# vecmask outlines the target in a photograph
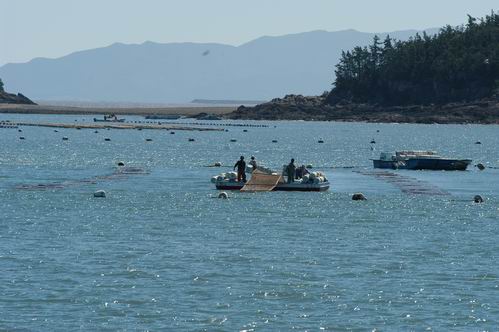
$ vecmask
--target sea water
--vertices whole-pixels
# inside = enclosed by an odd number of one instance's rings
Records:
[[[194,331],[447,331],[494,331],[499,327],[499,170],[499,127],[472,125],[430,125],[292,122],[236,122],[247,124],[266,124],[265,128],[226,126],[227,131],[212,132],[151,130],[83,130],[27,127],[0,130],[0,330],[65,331],[81,330]],[[322,193],[229,193],[229,200],[218,199],[210,177],[230,170],[240,155],[256,157],[259,162],[279,171],[292,157],[300,164],[312,164],[316,170],[323,170],[332,184],[330,191]],[[482,173],[472,166],[467,172],[392,171],[401,179],[397,184],[373,175],[371,160],[381,153],[404,149],[437,150],[441,155],[472,159],[489,167]],[[1,115],[0,120],[76,123],[91,120],[91,116]],[[116,174],[117,161],[142,170],[136,174]],[[350,194],[362,191],[369,200],[355,203]],[[415,185],[429,190],[416,194],[403,190]],[[107,198],[93,198],[95,190],[106,190]],[[475,194],[485,197],[485,204],[472,203]],[[226,167],[210,168],[213,162],[220,162]]]

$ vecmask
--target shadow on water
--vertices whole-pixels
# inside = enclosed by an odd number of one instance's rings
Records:
[[[83,185],[88,184],[95,184],[99,182],[119,180],[124,180],[131,176],[136,175],[146,175],[150,172],[138,167],[118,167],[112,174],[98,176],[76,180],[71,180],[60,182],[55,183],[21,184],[15,186],[15,189],[20,190],[26,190],[30,191],[37,190],[44,191],[42,190],[47,190],[64,189],[68,187]]]

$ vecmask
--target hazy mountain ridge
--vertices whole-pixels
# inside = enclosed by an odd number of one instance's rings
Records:
[[[175,43],[161,44],[148,41],[141,44],[129,44],[115,43],[107,47],[76,52],[57,59],[36,58],[29,62],[20,64],[7,64],[0,68],[0,75],[9,91],[21,91],[35,100],[62,100],[144,102],[188,102],[194,99],[269,100],[276,96],[292,93],[310,95],[317,95],[330,88],[334,78],[334,68],[343,50],[348,50],[355,46],[369,44],[375,34],[348,30],[334,32],[316,31],[274,37],[264,36],[239,46],[235,46],[213,43]],[[404,40],[415,34],[416,29],[389,33],[392,37]],[[437,29],[431,29],[428,33],[435,33]],[[379,34],[382,39],[387,33]]]

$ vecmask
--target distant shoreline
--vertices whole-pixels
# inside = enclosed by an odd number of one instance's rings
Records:
[[[333,107],[329,106],[315,106],[295,104],[286,104],[271,102],[249,107],[242,106],[238,108],[221,106],[200,106],[136,107],[132,106],[116,107],[104,107],[84,106],[80,107],[68,106],[40,105],[0,104],[0,114],[42,114],[65,115],[104,115],[108,114],[141,116],[160,115],[178,115],[190,117],[195,117],[201,113],[217,115],[225,119],[240,120],[281,121],[325,121],[371,123],[401,123],[424,124],[470,124],[499,125],[499,102],[481,101],[482,102],[460,103],[450,104],[439,106],[427,106],[383,107],[364,104],[351,104]]]
[[[236,109],[235,107],[228,107],[210,106],[206,107],[202,106],[196,107],[132,107],[81,107],[65,106],[43,105],[30,105],[8,104],[0,104],[0,113],[7,114],[11,113],[16,114],[49,114],[72,115],[103,115],[107,114],[144,116],[151,115],[173,115],[192,116],[200,113],[204,113],[220,115],[225,115],[230,113]]]

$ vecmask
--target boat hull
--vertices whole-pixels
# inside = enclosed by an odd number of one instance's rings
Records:
[[[118,122],[122,123],[125,122],[125,119],[111,120],[106,120],[94,118],[94,122],[109,122],[111,123]]]
[[[322,182],[324,183],[314,184],[290,183],[291,184],[285,183],[279,183],[272,191],[284,191],[307,192],[321,192],[329,190],[330,186],[329,182]],[[240,191],[243,188],[244,184],[243,182],[219,182],[216,185],[217,190]]]
[[[409,159],[402,161],[395,161],[373,160],[373,164],[374,168],[389,169],[397,169],[420,170],[435,170],[458,171],[465,171],[472,162],[472,160],[465,159],[461,160],[457,159],[422,158],[422,159],[415,158],[413,159]]]

